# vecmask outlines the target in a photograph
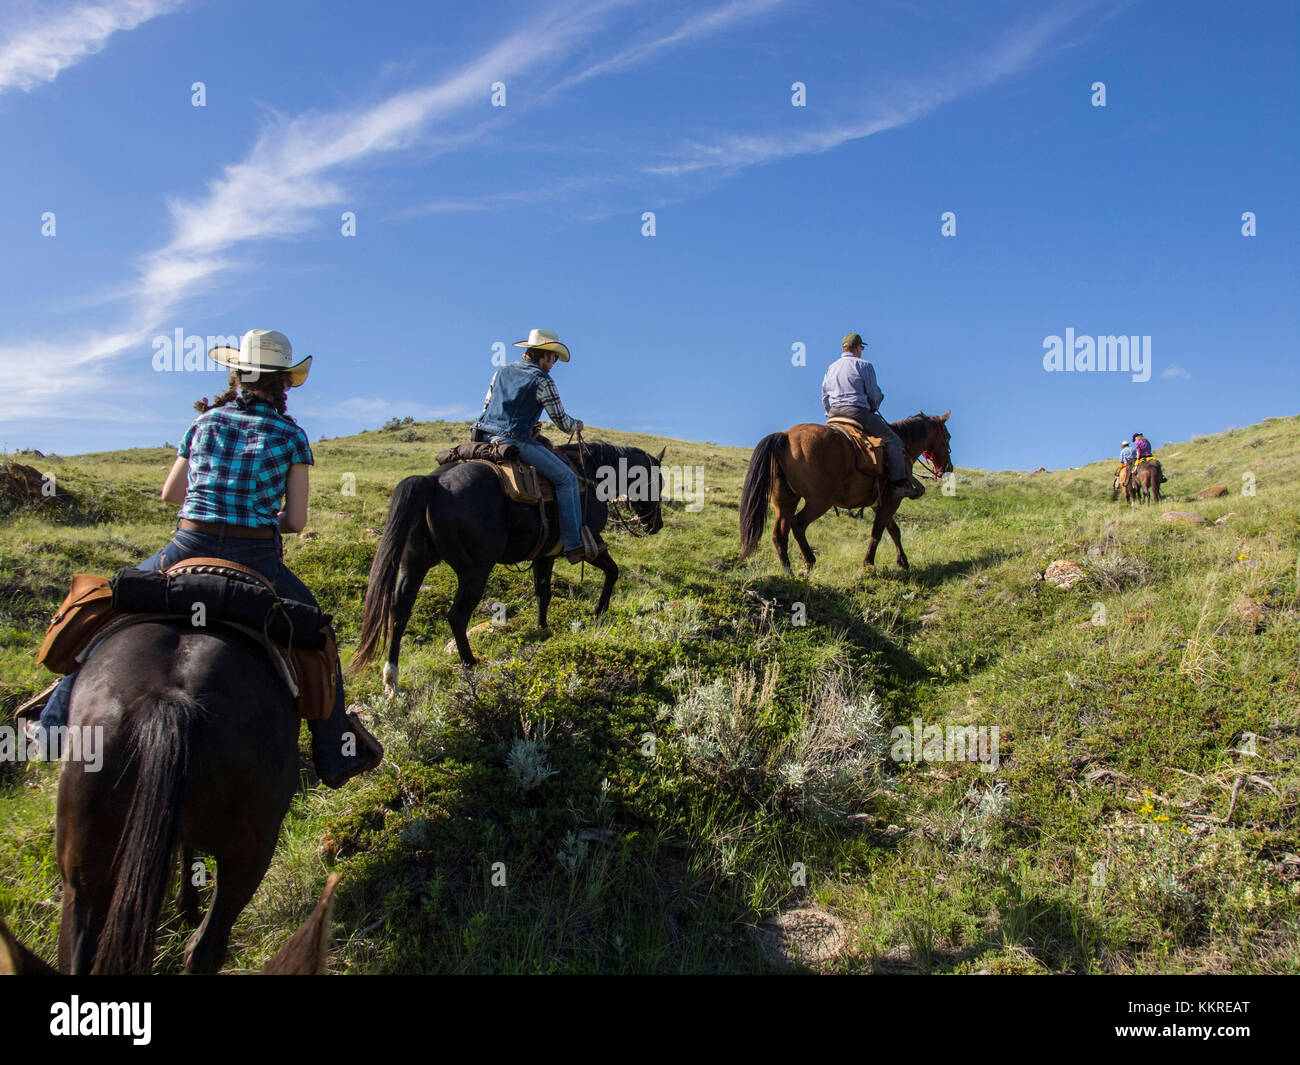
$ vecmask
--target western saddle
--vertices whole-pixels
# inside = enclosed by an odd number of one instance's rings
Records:
[[[74,574],[71,590],[52,619],[37,659],[54,673],[75,673],[106,638],[123,627],[147,621],[183,619],[200,628],[214,623],[240,632],[262,646],[296,702],[300,718],[312,720],[331,716],[338,679],[338,653],[329,615],[313,605],[282,599],[263,575],[243,565],[228,560],[202,557],[180,560],[161,573],[127,568],[111,581],[95,575]]]
[[[850,418],[835,416],[827,419],[827,424],[842,433],[853,446],[859,472],[870,477],[883,477],[885,471],[883,449],[883,439],[876,436],[868,436],[857,422]]]
[[[461,463],[478,463],[494,469],[506,498],[512,501],[537,508],[540,524],[540,535],[524,561],[560,555],[564,544],[553,512],[556,498],[554,484],[535,467],[523,462],[516,445],[491,443],[476,433],[477,438],[440,452],[435,457],[439,467]],[[535,428],[533,435],[534,440],[549,450],[573,469],[578,478],[580,490],[585,497],[589,487],[588,479]]]

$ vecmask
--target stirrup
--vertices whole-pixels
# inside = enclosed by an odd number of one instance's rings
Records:
[[[61,682],[61,678],[51,683],[48,687],[29,699],[18,707],[14,712],[15,721],[22,721],[26,719],[38,718],[54,691]]]
[[[319,778],[330,789],[339,789],[348,779],[374,769],[383,761],[384,749],[382,744],[364,725],[355,711],[346,711],[347,727],[355,735],[358,745],[358,751],[351,765],[335,776]]]

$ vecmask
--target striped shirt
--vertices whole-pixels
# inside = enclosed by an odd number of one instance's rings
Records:
[[[312,465],[314,461],[306,433],[289,416],[278,413],[270,404],[245,392],[234,401],[201,414],[187,431],[178,449],[178,456],[190,460],[185,500],[178,516],[190,520],[253,527],[278,526],[278,514],[286,490],[289,467],[296,464]]]

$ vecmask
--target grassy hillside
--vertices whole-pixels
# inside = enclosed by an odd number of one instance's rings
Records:
[[[608,618],[592,622],[599,574],[559,565],[549,634],[536,630],[529,575],[498,567],[480,611],[503,602],[509,623],[470,636],[486,665],[466,676],[445,648],[453,575],[443,566],[430,573],[403,652],[404,698],[386,700],[375,668],[348,685],[348,702],[364,704],[390,756],[382,770],[333,793],[314,785],[295,799],[272,871],[234,931],[230,969],[257,968],[307,913],[331,868],[342,872],[335,967],[344,972],[759,971],[767,965],[752,930],[777,912],[812,902],[837,915],[848,935],[826,971],[1036,972],[1300,971],[1300,707],[1297,656],[1300,627],[1300,417],[1162,447],[1170,500],[1144,509],[1109,502],[1110,460],[1062,473],[959,472],[952,496],[935,487],[899,511],[911,572],[898,571],[886,540],[873,573],[861,572],[867,523],[831,514],[811,527],[820,562],[811,579],[783,577],[770,544],[740,563],[736,512],[748,451],[610,432],[603,438],[668,452],[664,463],[704,467],[704,507],[667,504],[665,530],[653,538],[609,537],[622,574]],[[73,571],[111,572],[146,557],[167,539],[174,509],[155,500],[171,454],[155,449],[31,461],[56,475],[64,503],[0,516],[0,706],[9,709],[48,680],[31,655]],[[434,422],[318,443],[308,538],[289,538],[288,561],[338,619],[345,661],[355,640],[367,570],[392,486],[464,434],[464,426]],[[56,775],[49,766],[0,766],[0,916],[46,958],[54,955],[59,882],[52,849]],[[997,727],[999,768],[963,761],[895,761],[890,729],[914,722]],[[186,933],[169,911],[158,967],[177,970]],[[1054,559],[1077,562],[1084,576],[1068,589],[1041,578]],[[1201,503],[1189,496],[1217,483],[1230,493]],[[1176,509],[1199,512],[1206,523],[1161,520]],[[955,459],[963,449],[960,412],[951,421]]]

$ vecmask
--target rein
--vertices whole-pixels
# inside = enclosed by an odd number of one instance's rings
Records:
[[[607,520],[610,525],[639,538],[651,535],[645,528],[643,523],[631,508],[626,499],[616,498],[607,502]],[[589,466],[587,462],[590,452],[583,438],[581,429],[570,435],[571,441],[576,434],[579,451],[579,457],[585,477]],[[587,524],[587,510],[589,499],[589,492],[583,492],[583,525]]]
[[[631,510],[630,505],[625,499],[615,499],[609,501],[607,505],[609,513],[609,524],[638,538],[643,538],[651,535],[646,529],[640,518]]]

